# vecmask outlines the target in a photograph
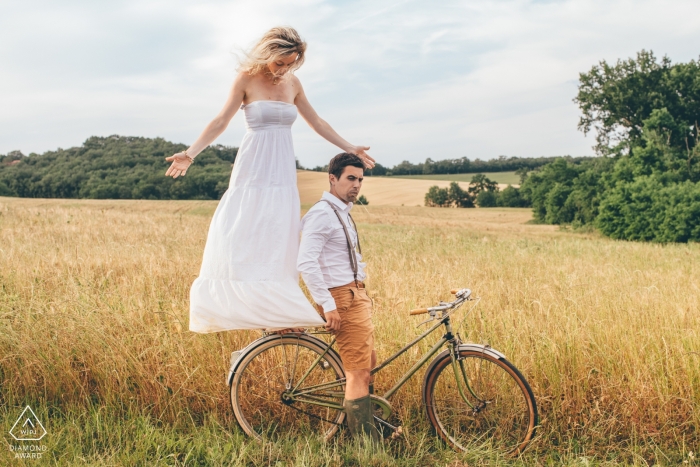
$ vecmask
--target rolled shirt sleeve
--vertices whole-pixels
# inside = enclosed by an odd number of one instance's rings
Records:
[[[328,213],[320,209],[308,211],[302,222],[302,235],[297,264],[297,268],[300,273],[315,302],[323,307],[324,312],[334,311],[336,307],[335,301],[329,291],[320,266],[319,261],[323,248],[330,237],[333,229],[327,218]]]

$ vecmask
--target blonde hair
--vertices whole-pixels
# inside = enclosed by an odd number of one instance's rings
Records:
[[[280,57],[289,55],[294,53],[298,54],[297,59],[291,65],[286,73],[291,74],[303,64],[305,56],[306,44],[295,29],[291,27],[274,27],[264,34],[258,42],[245,56],[241,61],[238,71],[243,71],[253,75],[265,70],[268,64]]]

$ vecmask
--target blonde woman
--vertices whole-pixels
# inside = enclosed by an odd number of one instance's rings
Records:
[[[299,288],[296,264],[299,243],[300,203],[296,183],[296,168],[291,129],[298,113],[321,136],[344,151],[358,155],[370,169],[375,162],[366,152],[370,147],[352,145],[336,133],[330,125],[318,116],[307,99],[299,79],[292,73],[304,63],[306,44],[292,27],[277,27],[268,31],[253,48],[242,62],[226,103],[220,113],[210,122],[196,141],[185,151],[166,158],[171,164],[165,175],[174,177],[184,176],[198,154],[222,133],[239,108],[244,110],[247,130],[239,149],[229,185],[214,214],[209,230],[199,277],[193,283],[190,293],[190,330],[203,333],[240,329],[266,329],[270,330],[324,325],[322,320]]]

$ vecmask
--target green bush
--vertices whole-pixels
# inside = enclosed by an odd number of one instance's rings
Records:
[[[424,198],[426,206],[433,207],[460,207],[465,208],[474,207],[474,203],[472,195],[468,192],[462,189],[457,182],[451,182],[449,188],[440,188],[437,186],[430,187]]]
[[[497,206],[502,207],[529,207],[528,201],[524,198],[523,198],[519,189],[510,185],[508,185],[504,190],[498,193]]]
[[[658,179],[651,176],[642,176],[629,183],[621,183],[611,190],[601,202],[600,213],[595,223],[602,233],[616,239],[662,242],[677,242],[700,241],[700,183],[693,183],[689,181],[664,186]]]
[[[495,207],[498,205],[498,192],[494,191],[481,191],[476,197],[476,203],[480,208],[484,208]]]

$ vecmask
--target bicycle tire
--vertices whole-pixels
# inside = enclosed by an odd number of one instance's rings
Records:
[[[242,357],[231,381],[230,390],[230,398],[233,411],[239,424],[246,434],[260,440],[264,438],[275,439],[296,435],[317,434],[328,441],[337,431],[346,416],[343,411],[298,401],[291,403],[283,401],[282,395],[289,387],[293,387],[311,365],[328,348],[323,341],[306,335],[294,335],[281,336],[252,347],[250,351]],[[340,358],[333,349],[329,349],[325,356],[313,369],[303,384],[304,387],[338,380],[345,377]],[[344,385],[333,390],[343,393]],[[329,399],[342,405],[342,397],[334,400]]]
[[[423,386],[423,399],[429,421],[441,439],[457,451],[465,451],[471,446],[487,446],[511,455],[516,455],[522,452],[535,434],[537,423],[537,407],[531,388],[518,369],[504,358],[499,358],[477,350],[459,349],[459,362],[465,370],[470,386],[476,397],[462,384],[464,394],[476,410],[468,405],[460,395],[450,353],[446,352],[435,359],[426,373]],[[458,367],[460,375],[462,370]]]

